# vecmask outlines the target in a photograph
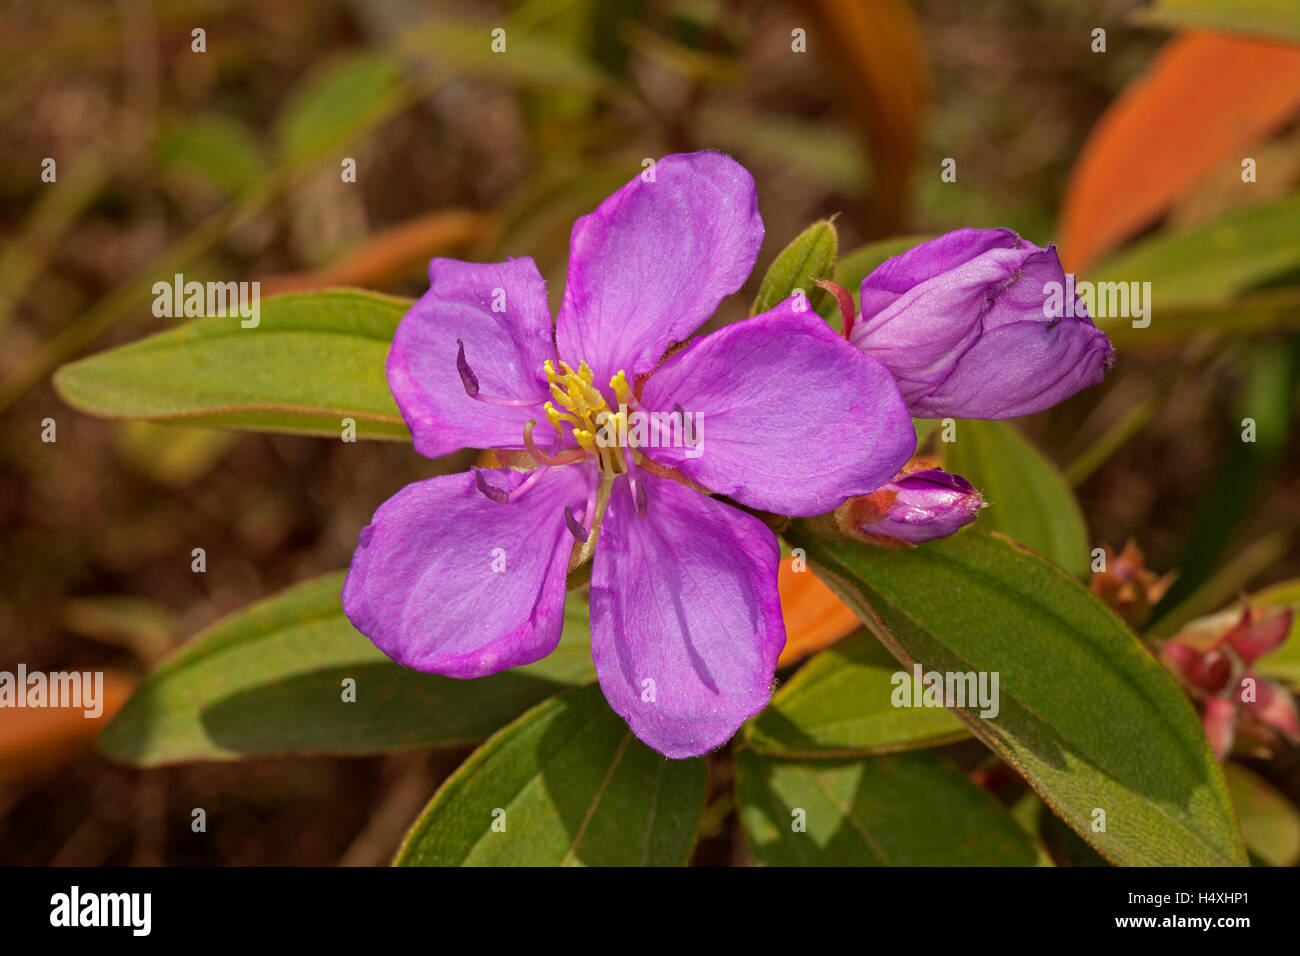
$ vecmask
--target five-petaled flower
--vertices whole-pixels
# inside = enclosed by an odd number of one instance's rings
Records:
[[[915,449],[915,434],[897,386],[885,367],[838,336],[799,297],[677,348],[750,274],[764,236],[753,180],[744,168],[720,153],[670,155],[620,189],[573,227],[566,289],[553,325],[543,280],[530,258],[480,265],[436,258],[430,265],[431,288],[402,319],[387,363],[388,381],[420,453],[434,458],[464,447],[494,449],[509,467],[443,476],[409,485],[382,505],[361,535],[342,596],[347,615],[386,655],[411,668],[463,679],[537,661],[558,646],[569,571],[589,561],[592,652],[603,694],[640,739],[670,757],[697,756],[726,742],[744,720],[766,705],[784,633],[776,586],[779,548],[765,522],[713,495],[757,511],[804,517],[830,511],[851,496],[869,493],[893,477]],[[650,431],[613,427],[634,413],[648,420]]]
[[[1238,736],[1239,718],[1245,718],[1250,738],[1266,747],[1278,733],[1300,744],[1300,717],[1294,700],[1286,689],[1258,676],[1253,669],[1255,659],[1278,650],[1289,637],[1294,614],[1291,607],[1269,614],[1246,605],[1237,621],[1217,634],[1193,628],[1164,643],[1161,650],[1165,663],[1203,702],[1203,723],[1212,748],[1221,760],[1231,751]]]

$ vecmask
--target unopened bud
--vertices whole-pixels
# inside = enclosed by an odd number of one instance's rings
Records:
[[[843,506],[841,525],[850,535],[886,547],[907,547],[951,535],[974,519],[985,504],[979,492],[963,477],[934,468],[930,468],[900,475],[871,494],[852,499]]]

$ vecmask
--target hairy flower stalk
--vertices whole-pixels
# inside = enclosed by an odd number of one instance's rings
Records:
[[[465,447],[491,449],[505,466],[414,482],[380,506],[360,537],[342,597],[352,623],[396,662],[424,671],[468,679],[540,660],[559,644],[568,572],[589,566],[593,660],[603,693],[640,739],[670,757],[697,756],[724,743],[747,718],[765,706],[785,636],[776,585],[779,547],[767,524],[713,495],[758,511],[794,516],[820,515],[887,482],[915,450],[915,433],[897,385],[884,365],[845,342],[796,298],[677,348],[750,274],[764,235],[752,179],[740,165],[718,153],[666,156],[574,225],[565,295],[552,323],[544,283],[531,258],[484,265],[433,259],[429,290],[402,319],[387,364],[389,384],[419,452],[435,458]]]

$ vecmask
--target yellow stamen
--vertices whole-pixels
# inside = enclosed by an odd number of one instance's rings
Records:
[[[544,404],[544,410],[548,420],[558,434],[563,434],[562,422],[575,426],[583,424],[573,415],[563,413],[557,410],[552,403],[548,402]]]
[[[625,372],[621,370],[610,380],[610,386],[615,392],[620,404],[626,405],[630,403],[631,393],[631,389],[627,382]]]
[[[555,401],[562,407],[571,412],[582,414],[576,406],[569,394],[556,383],[551,383],[550,388]]]

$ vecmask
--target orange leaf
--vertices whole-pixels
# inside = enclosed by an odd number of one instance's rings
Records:
[[[344,256],[339,262],[315,271],[284,274],[262,280],[262,291],[268,295],[341,286],[373,286],[395,278],[423,271],[429,259],[481,238],[494,228],[494,221],[490,214],[455,209],[440,210],[417,217],[384,230]]]
[[[0,708],[0,783],[38,775],[56,767],[88,746],[114,715],[130,695],[135,685],[134,678],[120,673],[105,671],[102,692],[102,713],[97,717],[86,717],[83,709],[75,707]]]
[[[816,50],[814,55],[831,69],[843,107],[849,112],[872,160],[871,191],[866,205],[872,220],[870,224],[872,234],[893,235],[904,222],[908,186],[920,151],[924,117],[930,96],[930,79],[920,30],[910,4],[904,0],[815,0],[810,9],[819,18],[827,50]]]
[[[1162,48],[1149,72],[1131,85],[1103,114],[1083,149],[1066,190],[1061,219],[1061,252],[1068,270],[1082,271],[1099,256],[1158,220],[1181,197],[1223,162],[1245,158],[1243,150],[1267,137],[1300,109],[1300,48],[1257,39],[1193,31],[1174,38]]]
[[[855,614],[837,598],[827,585],[808,570],[794,571],[792,557],[786,557],[781,563],[778,576],[778,585],[783,617],[788,639],[778,661],[778,667],[788,666],[843,638],[858,628],[861,624]]]

